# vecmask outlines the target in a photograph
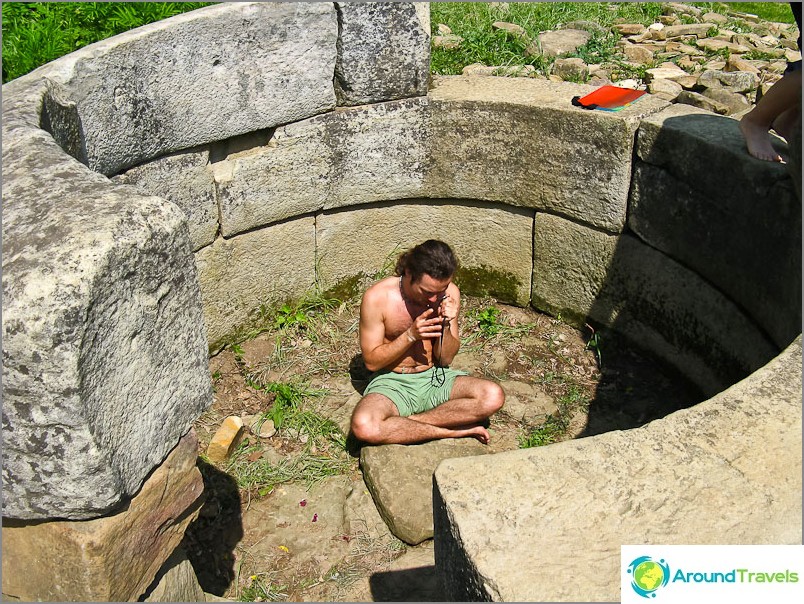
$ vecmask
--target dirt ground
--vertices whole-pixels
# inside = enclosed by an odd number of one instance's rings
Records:
[[[365,496],[358,460],[360,445],[350,438],[329,438],[284,426],[268,439],[248,433],[232,460],[215,465],[205,461],[202,453],[226,416],[259,416],[273,407],[277,394],[263,387],[268,384],[300,383],[307,395],[301,405],[317,417],[330,419],[346,435],[350,413],[368,376],[360,361],[357,337],[358,303],[353,301],[319,312],[294,313],[287,308],[273,328],[209,359],[214,391],[214,405],[194,423],[199,437],[199,466],[204,476],[207,498],[200,515],[187,534],[184,544],[204,591],[235,600],[347,601],[361,596],[348,588],[357,580],[381,576],[398,557],[432,545],[410,547],[381,531],[371,536],[327,533],[323,524],[314,526],[320,534],[320,554],[295,559],[283,545],[269,558],[250,555],[265,534],[249,535],[249,519],[260,509],[288,509],[286,516],[274,515],[261,521],[283,527],[291,525],[309,499],[323,510],[329,501]],[[677,373],[612,332],[575,329],[543,313],[466,296],[461,311],[462,349],[452,366],[502,383],[511,404],[491,419],[492,452],[516,449],[529,439],[532,445],[636,427],[702,400],[699,392]],[[322,461],[337,470],[323,482],[317,477],[295,478],[278,483],[243,480],[251,467],[277,467],[290,458]],[[536,391],[542,413],[526,413],[521,401],[532,401]],[[299,535],[287,535],[282,538],[289,542]]]

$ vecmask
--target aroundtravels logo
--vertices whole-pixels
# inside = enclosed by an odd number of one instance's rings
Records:
[[[623,604],[709,604],[724,599],[746,601],[771,601],[775,604],[798,604],[804,600],[804,545],[645,545],[622,545],[620,563],[620,599]]]
[[[645,598],[656,597],[656,591],[667,584],[670,578],[670,569],[663,559],[655,561],[649,556],[641,556],[634,559],[628,566],[627,572],[631,575],[631,587],[637,594]]]

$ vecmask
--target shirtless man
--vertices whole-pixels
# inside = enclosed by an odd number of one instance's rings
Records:
[[[448,369],[460,346],[458,319],[460,292],[452,280],[458,264],[450,247],[441,241],[429,240],[401,254],[396,265],[396,276],[386,278],[372,285],[363,296],[360,313],[360,344],[365,365],[374,374],[352,416],[350,429],[358,439],[371,444],[409,444],[444,438],[473,437],[486,445],[490,435],[482,423],[504,405],[504,393],[499,385],[487,380],[470,377],[465,372]]]

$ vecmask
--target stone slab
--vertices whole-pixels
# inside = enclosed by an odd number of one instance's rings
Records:
[[[637,156],[649,166],[636,162],[629,226],[643,240],[699,273],[749,312],[781,349],[801,332],[801,204],[793,182],[785,166],[755,159],[747,153],[737,121],[686,107],[675,106],[645,120],[638,133]],[[689,157],[705,157],[707,161],[691,162]]]
[[[359,105],[427,94],[430,66],[430,24],[428,3],[398,2],[336,2],[335,6],[338,14],[339,33],[337,63],[335,69],[335,89],[339,105]]]
[[[28,601],[101,601],[114,602],[135,601],[152,583],[161,567],[181,542],[186,528],[197,516],[203,490],[203,480],[196,466],[198,441],[193,430],[180,440],[163,463],[153,473],[124,509],[110,516],[84,521],[61,521],[37,523],[3,520],[2,537],[2,593]]]
[[[396,445],[366,446],[361,449],[360,464],[366,484],[376,504],[380,514],[394,535],[409,544],[415,545],[433,536],[432,511],[432,473],[442,460],[455,457],[485,455],[489,449],[473,438],[439,440],[416,445]]]
[[[164,563],[152,585],[139,601],[150,602],[207,602],[206,597],[199,583],[192,565],[183,549],[179,546]]]
[[[562,316],[580,326],[590,319],[610,327],[629,337],[638,345],[652,351],[684,374],[710,396],[754,371],[776,355],[779,350],[738,306],[695,273],[630,235],[612,236],[551,215],[537,213],[534,232],[533,306]]]
[[[77,130],[80,136],[81,159],[93,169],[110,176],[125,168],[170,152],[293,121],[331,109],[336,105],[333,85],[338,29],[335,7],[329,3],[275,3],[251,2],[218,4],[132,30],[74,52],[47,73],[53,83],[47,106],[55,118],[52,124],[55,139],[66,143]]]
[[[778,347],[785,346],[801,332],[802,281],[801,246],[801,206],[790,185],[764,197],[753,197],[748,194],[732,196],[711,196],[701,191],[696,182],[681,182],[663,169],[639,162],[635,166],[629,222],[633,230],[642,240],[694,270],[742,307],[769,335]]]
[[[4,106],[3,129],[3,361],[4,516],[18,519],[93,518],[106,513],[126,497],[138,491],[149,472],[164,459],[173,444],[212,401],[199,289],[185,218],[175,205],[161,198],[141,196],[130,187],[115,184],[66,155],[46,132],[26,123],[32,118],[12,102]],[[34,106],[43,93],[42,87],[18,94]],[[25,89],[22,82],[11,90]]]
[[[594,86],[566,83],[561,84],[524,78],[484,78],[442,77],[436,79],[429,94],[433,107],[430,128],[435,138],[426,187],[428,197],[483,199],[559,213],[612,232],[619,232],[624,224],[634,133],[640,119],[667,106],[666,102],[650,95],[618,113],[585,111],[571,105],[572,96],[592,93]]]
[[[222,234],[227,237],[246,230],[323,209],[421,196],[428,155],[427,100],[422,99],[389,102],[365,107],[341,110],[278,128],[269,141],[246,152],[237,153],[213,164],[221,208]]]
[[[785,352],[757,372],[708,401],[633,430],[615,432],[533,449],[441,462],[434,475],[435,561],[448,601],[618,601],[620,597],[620,545],[624,543],[709,544],[800,544],[802,527],[801,341],[799,337]],[[584,581],[567,581],[572,576],[584,577]]]
[[[231,239],[218,238],[212,245],[202,249],[196,255],[205,319],[209,336],[210,351],[219,349],[223,340],[241,325],[248,323],[250,314],[262,305],[301,296],[315,284],[315,218],[307,217],[282,223],[240,235]]]
[[[502,207],[486,203],[468,203],[428,200],[424,202],[373,206],[341,211],[326,211],[317,219],[317,237],[319,277],[323,287],[338,289],[358,276],[370,276],[380,271],[387,262],[393,267],[397,256],[408,248],[431,238],[441,239],[452,246],[461,265],[456,281],[465,293],[494,295],[503,302],[526,305],[529,297],[532,250],[532,213],[527,209]]]
[[[134,185],[143,195],[158,195],[174,203],[186,214],[193,251],[212,243],[218,231],[218,210],[212,173],[207,167],[209,160],[209,152],[205,148],[185,152],[173,154],[135,167],[113,178],[112,181]]]

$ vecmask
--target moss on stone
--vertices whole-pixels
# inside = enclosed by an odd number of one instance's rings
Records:
[[[501,302],[518,304],[518,293],[522,285],[520,280],[511,273],[491,268],[485,265],[459,268],[454,280],[464,294],[481,297],[488,296],[493,297]]]
[[[357,274],[340,280],[336,284],[325,291],[323,295],[328,298],[333,298],[341,301],[350,299],[361,293],[360,286],[366,276],[363,272]]]

